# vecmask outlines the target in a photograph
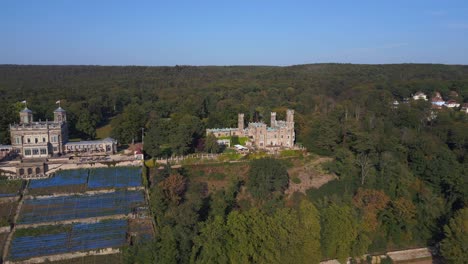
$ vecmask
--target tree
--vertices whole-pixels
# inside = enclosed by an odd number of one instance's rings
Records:
[[[197,139],[201,137],[202,131],[203,131],[202,126],[200,119],[194,116],[188,115],[184,115],[180,116],[176,116],[170,121],[175,123],[174,127],[169,131],[171,132],[168,136],[168,140],[173,153],[178,155],[182,155],[186,154],[196,146]]]
[[[95,138],[96,134],[96,121],[93,119],[88,110],[84,109],[81,109],[81,111],[78,117],[77,123],[75,124],[75,128],[85,137],[89,139],[91,139]]]
[[[146,115],[141,106],[135,103],[132,103],[124,108],[123,113],[115,118],[111,123],[113,129],[111,133],[112,136],[122,143],[130,143],[141,140],[141,128],[145,127],[146,119]]]
[[[219,145],[217,141],[217,138],[212,134],[214,133],[209,133],[206,138],[205,145],[205,151],[211,153],[218,153],[220,149]]]
[[[442,256],[450,263],[467,263],[468,259],[468,208],[465,208],[458,211],[455,215],[450,221],[449,224],[444,227],[445,238],[441,241],[441,248],[440,248]]]
[[[323,255],[327,258],[336,258],[342,262],[349,256],[352,254],[352,246],[357,237],[357,224],[350,207],[346,206],[340,206],[332,204],[323,210],[321,216],[321,242]]]
[[[227,226],[222,216],[215,216],[213,219],[203,224],[200,230],[200,234],[194,238],[194,245],[192,250],[191,263],[228,263],[229,261],[227,249],[226,246],[228,238],[229,239]]]
[[[375,190],[371,189],[365,189],[359,188],[357,193],[353,198],[353,203],[357,208],[361,210],[362,217],[364,230],[371,232],[375,231],[378,225],[377,214],[386,207],[390,200],[388,196],[382,191]]]
[[[320,216],[318,211],[313,204],[307,200],[303,200],[300,204],[298,212],[300,225],[298,227],[298,233],[301,237],[302,250],[298,253],[299,263],[319,263],[321,260],[321,250],[320,241],[321,237]]]
[[[277,192],[282,193],[286,188],[288,184],[288,173],[285,166],[278,160],[270,158],[262,158],[264,159],[253,160],[250,165],[249,176],[247,183],[247,187],[251,194],[256,198],[264,200],[270,198],[273,193]]]
[[[164,226],[161,230],[161,238],[158,244],[157,258],[158,262],[163,263],[174,264],[179,263],[179,256],[177,246],[177,241],[174,232],[170,226]]]
[[[182,196],[186,189],[186,179],[182,176],[178,174],[173,174],[161,182],[159,184],[168,200],[176,204],[180,204],[179,203],[182,198]]]
[[[356,159],[356,164],[359,166],[360,170],[361,185],[364,185],[366,179],[369,173],[371,168],[372,168],[372,164],[369,154],[363,153],[362,153],[358,155]]]

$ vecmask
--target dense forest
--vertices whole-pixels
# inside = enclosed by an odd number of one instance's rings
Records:
[[[165,67],[38,66],[0,65],[0,143],[9,143],[8,124],[18,121],[17,113],[25,99],[37,119],[51,119],[56,100],[60,100],[67,111],[73,138],[96,139],[96,128],[110,124],[111,134],[122,144],[140,141],[143,128],[145,132],[145,152],[150,157],[177,155],[205,151],[213,140],[205,137],[205,128],[237,126],[237,113],[244,112],[248,121],[268,121],[270,111],[276,111],[281,120],[287,107],[295,110],[297,142],[315,154],[332,157],[325,169],[339,177],[318,189],[311,188],[304,194],[297,193],[290,196],[283,194],[288,184],[287,162],[270,158],[250,161],[248,179],[233,179],[229,188],[209,194],[199,183],[192,181],[191,171],[186,169],[157,171],[151,190],[151,201],[158,228],[157,240],[130,248],[127,252],[128,262],[197,263],[312,263],[325,259],[359,256],[365,253],[423,246],[436,246],[448,263],[461,263],[468,258],[467,251],[468,132],[468,115],[455,109],[432,110],[430,102],[420,100],[403,103],[403,99],[420,90],[431,96],[437,91],[446,99],[453,99],[461,103],[468,102],[468,66],[407,64],[386,65],[314,64],[286,67],[252,66],[200,67],[185,66]],[[395,99],[401,103],[397,106],[392,104]],[[240,195],[250,197],[241,200]]]

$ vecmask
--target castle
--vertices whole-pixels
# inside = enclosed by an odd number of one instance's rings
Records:
[[[34,121],[32,111],[26,107],[19,113],[20,118],[19,124],[10,124],[10,136],[12,144],[11,147],[12,151],[18,154],[23,158],[28,159],[39,159],[51,157],[68,153],[81,152],[96,152],[115,153],[117,141],[109,138],[102,140],[72,142],[68,142],[68,128],[66,111],[59,106],[54,112],[54,121]]]
[[[249,122],[247,128],[244,127],[244,114],[242,113],[238,114],[238,128],[223,128],[207,129],[206,132],[208,134],[212,133],[216,138],[225,137],[230,137],[235,136],[248,138],[246,145],[260,149],[277,148],[290,148],[294,147],[295,136],[294,125],[294,110],[288,109],[286,113],[286,120],[276,120],[276,113],[271,111],[270,126],[269,128],[264,122]]]

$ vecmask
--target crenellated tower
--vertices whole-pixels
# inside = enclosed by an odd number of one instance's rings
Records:
[[[294,110],[290,109],[288,109],[286,115],[286,121],[289,127],[295,128],[294,127]]]
[[[276,112],[271,112],[270,125],[272,127],[276,127],[277,123],[276,125]]]
[[[244,130],[244,115],[243,113],[239,113],[238,116],[238,128],[239,132],[243,132]]]

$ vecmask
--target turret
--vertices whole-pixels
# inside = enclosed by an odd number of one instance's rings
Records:
[[[21,111],[20,112],[20,124],[29,124],[33,122],[33,115],[31,110],[26,107]]]
[[[68,121],[66,119],[66,112],[63,108],[59,107],[54,111],[54,122],[59,123]]]
[[[270,125],[271,127],[275,127],[276,125],[276,112],[271,112]]]
[[[294,110],[288,109],[286,115],[286,122],[289,123],[294,123]]]
[[[243,131],[244,129],[244,115],[243,113],[239,113],[238,116],[238,129],[239,131]]]

